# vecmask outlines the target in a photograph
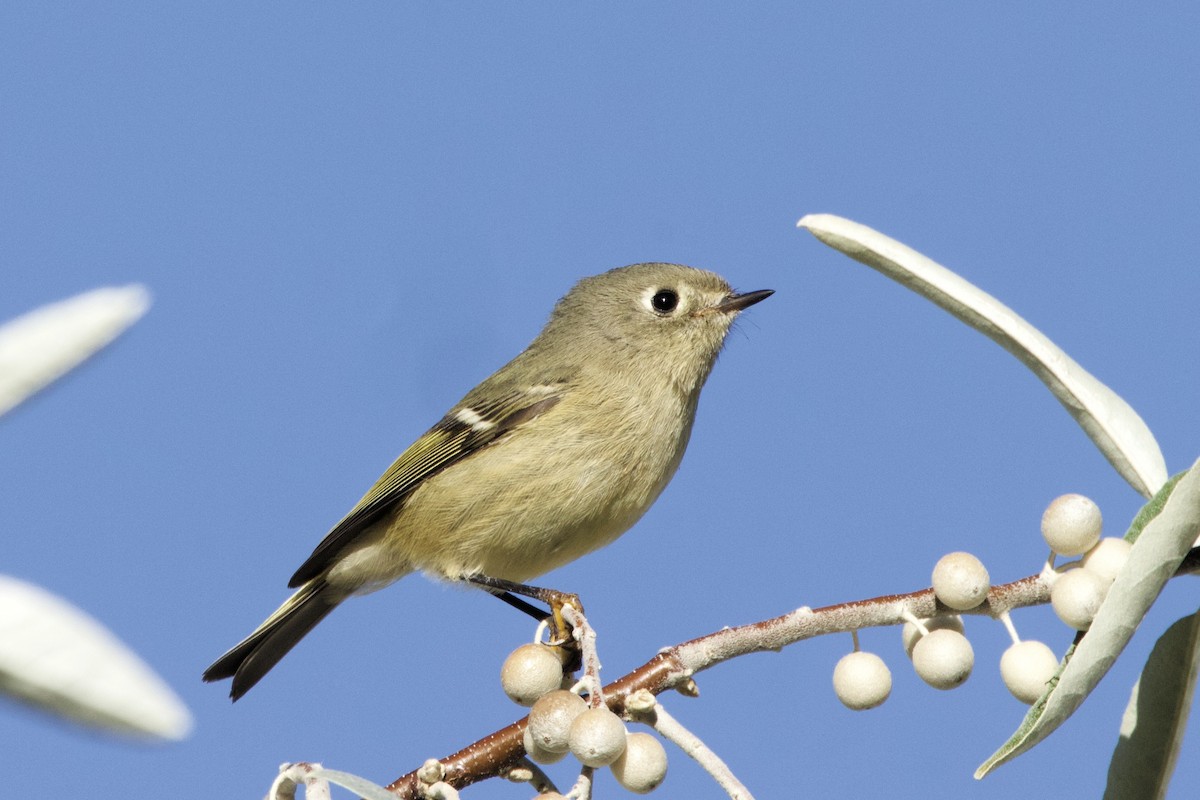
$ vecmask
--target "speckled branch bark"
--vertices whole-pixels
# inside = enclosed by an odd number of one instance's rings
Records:
[[[815,609],[802,608],[771,619],[718,631],[664,650],[643,665],[603,688],[605,700],[614,713],[624,714],[626,697],[642,688],[656,695],[673,688],[692,695],[691,676],[727,660],[754,652],[771,651],[816,636],[862,629],[902,624],[909,614],[921,618],[953,613],[992,616],[1018,608],[1049,603],[1049,588],[1038,574],[992,587],[985,602],[968,611],[954,611],[938,603],[931,589],[838,604]],[[526,717],[441,760],[446,770],[445,781],[458,788],[504,773],[524,757],[522,737],[527,722]],[[419,798],[416,771],[402,776],[387,787],[400,798]],[[1200,573],[1200,548],[1194,548],[1183,561],[1176,575]]]

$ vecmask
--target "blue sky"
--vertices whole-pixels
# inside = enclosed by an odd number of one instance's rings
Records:
[[[46,586],[100,618],[169,680],[196,714],[196,732],[180,745],[146,748],[78,731],[9,705],[0,707],[6,793],[18,798],[86,791],[105,797],[261,797],[281,761],[316,760],[384,783],[522,716],[498,689],[501,659],[534,632],[527,620],[491,598],[414,578],[341,607],[236,707],[199,672],[282,601],[290,573],[393,458],[473,385],[524,347],[574,279],[630,262],[667,259],[719,271],[740,289],[774,288],[778,294],[744,315],[707,387],[684,466],[656,506],[618,543],[541,580],[583,595],[610,679],[642,663],[661,646],[787,610],[922,588],[942,553],[969,549],[1002,581],[1034,573],[1045,555],[1037,525],[1046,503],[1067,490],[1091,495],[1118,536],[1141,503],[1040,384],[1004,351],[918,298],[793,228],[805,212],[835,212],[877,228],[957,270],[1026,317],[1135,406],[1156,433],[1173,473],[1197,458],[1200,116],[1193,3],[1137,9],[1110,4],[757,4],[720,9],[685,3],[527,6],[406,4],[6,4],[0,12],[0,319],[97,285],[144,282],[155,295],[151,313],[114,347],[0,423],[2,571]],[[1197,605],[1191,581],[1170,586],[1121,661],[1077,716],[1037,749],[978,784],[970,775],[1023,716],[997,677],[1007,637],[999,623],[968,620],[977,669],[963,689],[937,693],[914,678],[894,630],[866,630],[861,641],[891,664],[896,687],[881,710],[852,714],[833,698],[829,674],[851,638],[830,636],[699,675],[700,699],[668,698],[668,708],[713,747],[758,796],[958,797],[1099,796],[1127,694],[1157,633]],[[719,789],[679,752],[661,796],[720,797]],[[1046,608],[1017,613],[1017,629],[1062,651],[1070,636]],[[1186,797],[1200,780],[1193,731],[1172,794]],[[492,781],[466,797],[524,798],[530,790]],[[600,797],[620,791],[604,776]]]

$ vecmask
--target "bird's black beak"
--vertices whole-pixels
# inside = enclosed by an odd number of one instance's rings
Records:
[[[773,294],[775,290],[760,290],[750,292],[730,295],[718,304],[717,310],[727,313],[735,312],[743,310],[767,298]]]

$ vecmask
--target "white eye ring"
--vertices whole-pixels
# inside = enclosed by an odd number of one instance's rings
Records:
[[[667,287],[653,287],[645,292],[642,299],[644,305],[651,311],[659,316],[667,316],[676,312],[682,304],[682,298],[677,290]]]

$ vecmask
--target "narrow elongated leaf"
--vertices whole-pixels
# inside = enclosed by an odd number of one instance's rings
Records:
[[[315,776],[347,789],[355,793],[365,800],[395,800],[395,796],[382,787],[356,775],[336,770],[321,769],[315,772]]]
[[[396,795],[389,792],[384,788],[356,775],[338,770],[330,770],[317,763],[308,762],[282,765],[278,776],[268,796],[269,800],[291,798],[295,798],[295,786],[302,785],[306,787],[306,800],[331,797],[329,784],[338,785],[351,791],[364,800],[395,800]]]
[[[39,308],[0,326],[0,414],[4,413],[68,371],[106,345],[145,313],[149,305],[149,295],[142,286],[133,285],[119,288],[101,288]]]
[[[1033,371],[1074,418],[1118,472],[1142,495],[1150,498],[1164,483],[1167,477],[1166,465],[1154,436],[1139,415],[1123,399],[1080,366],[1037,329],[999,301],[961,277],[910,248],[866,226],[833,215],[817,214],[804,216],[798,224],[826,244],[879,271],[925,297],[998,343]]]
[[[1130,800],[1134,798],[1157,800],[1164,797],[1178,757],[1191,707],[1200,656],[1200,611],[1175,622],[1157,642],[1133,691],[1121,724],[1120,735],[1109,769],[1105,798],[1109,800]]]
[[[1200,464],[1199,460],[1189,471],[1166,485],[1162,492],[1169,495],[1162,504],[1157,497],[1148,506],[1162,509],[1155,517],[1139,514],[1127,538],[1134,538],[1137,526],[1142,526],[1125,565],[1118,574],[1087,633],[1067,655],[1064,666],[1048,692],[1030,710],[1015,734],[976,770],[976,777],[981,778],[997,766],[1028,750],[1051,733],[1074,712],[1112,666],[1168,580],[1174,575],[1200,530]]]
[[[33,706],[88,725],[145,738],[175,740],[185,737],[192,724],[188,710],[170,688],[146,665],[102,625],[67,602],[37,586],[0,575],[0,690]]]

